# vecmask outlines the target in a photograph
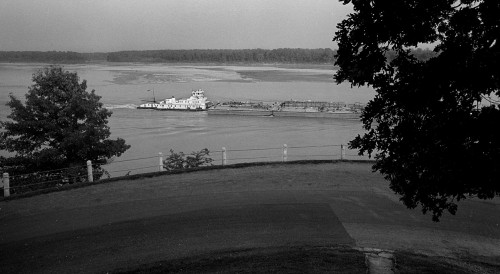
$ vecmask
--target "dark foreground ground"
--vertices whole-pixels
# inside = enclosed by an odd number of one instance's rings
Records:
[[[457,216],[444,215],[440,223],[433,223],[430,216],[422,215],[420,211],[406,209],[391,192],[386,181],[379,175],[371,172],[370,164],[359,163],[292,164],[203,171],[134,180],[125,180],[20,199],[0,202],[0,273],[39,273],[152,272],[239,272],[318,272],[343,271],[357,273],[366,271],[365,257],[367,249],[381,249],[392,254],[396,272],[407,273],[427,271],[415,267],[431,265],[428,269],[451,269],[449,273],[486,272],[496,273],[500,263],[500,200],[468,200],[459,204]]]

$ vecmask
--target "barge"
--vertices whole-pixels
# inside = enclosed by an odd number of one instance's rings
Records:
[[[360,103],[348,104],[341,102],[302,101],[301,101],[287,101],[283,102],[264,103],[262,102],[257,103],[245,102],[223,102],[212,105],[208,110],[208,114],[221,115],[263,116],[280,117],[300,117],[323,118],[348,119],[359,119],[364,106]]]
[[[217,109],[208,109],[208,115],[229,115],[252,116],[258,116],[281,117],[298,117],[321,118],[348,119],[360,119],[360,113],[352,112],[348,111],[342,112],[343,111],[333,112],[306,112],[286,111],[264,110],[256,110],[244,109],[246,110],[238,109]]]
[[[177,100],[175,97],[169,98],[159,102],[155,101],[143,104],[136,108],[141,109],[170,110],[193,111],[208,111],[208,114],[215,115],[229,115],[252,116],[287,117],[335,118],[338,119],[359,119],[364,106],[360,103],[350,104],[346,104],[342,102],[301,101],[267,102],[248,102],[234,101],[211,103],[207,98],[203,90],[199,89],[192,91],[190,98]]]

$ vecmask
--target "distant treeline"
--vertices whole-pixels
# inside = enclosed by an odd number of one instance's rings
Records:
[[[336,52],[329,48],[319,49],[301,49],[281,48],[272,50],[262,49],[240,49],[236,50],[222,49],[192,50],[162,50],[140,51],[125,51],[109,53],[107,60],[111,62],[186,62],[229,63],[332,63]]]
[[[263,49],[214,49],[174,50],[156,50],[134,51],[126,51],[103,53],[85,53],[53,51],[46,52],[34,51],[0,51],[0,62],[30,62],[53,63],[77,63],[97,61],[120,62],[144,62],[167,63],[327,63],[332,64],[335,60],[336,51],[328,48],[320,49],[303,49],[282,48],[273,50]],[[420,48],[412,51],[418,60],[426,60],[437,54],[429,49],[422,50]],[[395,56],[394,52],[388,52],[387,57],[390,62]]]
[[[106,61],[108,53],[82,53],[67,51],[49,51],[45,52],[39,51],[0,51],[0,62],[29,62],[52,63],[79,63],[93,61]]]

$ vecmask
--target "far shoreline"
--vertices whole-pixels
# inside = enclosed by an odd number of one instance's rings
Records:
[[[143,66],[146,65],[179,66],[179,67],[186,66],[196,66],[219,67],[231,66],[240,67],[272,67],[288,69],[312,69],[333,70],[337,70],[338,66],[328,63],[275,63],[233,62],[224,63],[210,62],[111,62],[103,60],[103,61],[73,62],[31,62],[27,61],[19,62],[0,62],[0,66],[5,65],[20,65],[33,66],[37,65],[41,66],[60,65],[92,65],[115,66],[120,67],[124,66],[139,65]]]

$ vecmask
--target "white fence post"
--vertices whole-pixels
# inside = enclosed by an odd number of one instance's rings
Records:
[[[160,172],[164,171],[163,159],[163,155],[162,152],[159,152],[159,170]]]
[[[222,164],[223,166],[227,164],[227,160],[226,149],[225,147],[222,147]]]
[[[283,153],[282,158],[283,162],[287,162],[287,144],[284,144],[283,147]]]
[[[4,197],[9,197],[10,195],[10,183],[9,174],[7,173],[3,173],[3,183],[4,193]]]
[[[93,182],[93,171],[92,164],[91,160],[88,160],[87,163],[87,170],[88,182]]]

